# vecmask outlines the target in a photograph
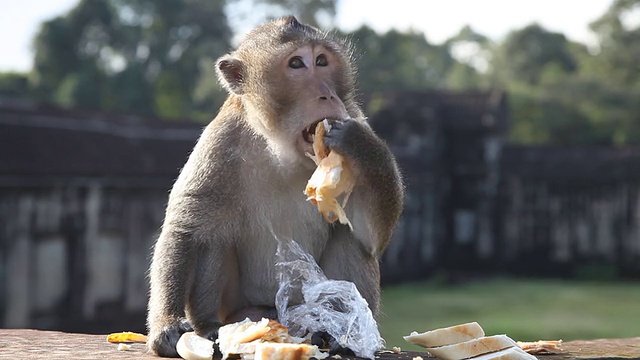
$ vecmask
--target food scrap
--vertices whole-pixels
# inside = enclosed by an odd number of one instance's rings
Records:
[[[117,333],[112,333],[107,336],[107,341],[111,343],[146,343],[148,339],[146,335],[141,334],[132,332],[121,332]]]
[[[558,354],[562,352],[561,345],[563,340],[540,340],[538,341],[530,342],[526,342],[518,341],[517,345],[525,351],[531,354]]]
[[[119,343],[117,349],[119,351],[128,351],[132,349],[131,345],[124,343]]]
[[[315,161],[318,167],[312,175],[308,182],[304,192],[307,196],[307,200],[315,204],[320,212],[328,222],[332,223],[337,220],[341,223],[353,228],[343,209],[354,186],[355,180],[343,157],[335,151],[324,146],[324,136],[332,127],[326,119],[316,125],[315,133],[313,139],[313,147],[315,155],[307,155]],[[344,193],[344,198],[341,205],[338,203],[337,198]]]

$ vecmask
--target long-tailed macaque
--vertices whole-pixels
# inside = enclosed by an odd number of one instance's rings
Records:
[[[379,257],[390,239],[403,207],[403,186],[395,160],[387,146],[370,128],[355,98],[355,69],[349,44],[315,28],[299,23],[295,17],[290,16],[266,24],[252,31],[235,51],[221,57],[217,62],[218,79],[230,94],[213,121],[206,127],[175,183],[169,196],[162,232],[155,246],[150,272],[150,295],[148,319],[150,349],[160,356],[177,356],[175,346],[182,333],[193,328],[202,337],[216,338],[219,326],[248,317],[276,317],[274,305],[278,284],[275,268],[276,234],[296,241],[313,256],[329,278],[353,281],[375,315],[378,311],[380,292]],[[328,223],[303,194],[306,183],[317,165],[304,153],[312,151],[311,135],[318,122],[325,118],[337,121],[325,137],[325,145],[342,155],[357,179],[345,210],[353,226],[353,232],[346,225]]]

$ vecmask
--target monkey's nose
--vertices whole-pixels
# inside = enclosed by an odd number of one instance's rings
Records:
[[[333,100],[336,98],[332,95],[328,95],[330,96],[320,96],[320,100]]]

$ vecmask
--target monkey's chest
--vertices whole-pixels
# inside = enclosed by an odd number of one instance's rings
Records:
[[[279,285],[275,266],[276,262],[277,239],[295,241],[318,261],[321,256],[329,237],[330,226],[322,217],[314,206],[306,202],[303,195],[296,192],[300,200],[290,196],[275,197],[264,203],[270,206],[256,206],[256,216],[249,220],[251,230],[239,250],[238,258],[241,263],[240,269],[250,269],[240,274],[241,280],[244,287],[244,294],[249,303],[255,305],[272,305]],[[295,200],[286,202],[285,198]]]

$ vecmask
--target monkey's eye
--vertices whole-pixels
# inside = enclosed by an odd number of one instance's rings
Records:
[[[328,65],[328,61],[325,55],[323,53],[316,58],[316,66],[326,66]]]
[[[294,57],[289,60],[289,67],[294,69],[298,69],[303,68],[306,66],[300,57]]]

